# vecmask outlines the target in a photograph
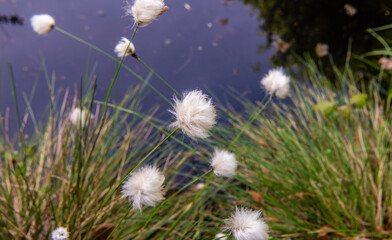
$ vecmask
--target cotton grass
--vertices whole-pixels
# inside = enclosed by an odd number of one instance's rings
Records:
[[[165,179],[164,175],[154,166],[146,166],[136,170],[134,173],[133,172],[130,176],[124,183],[122,187],[122,198],[127,198],[133,202],[133,208],[141,211],[142,205],[151,206],[155,206],[164,199],[162,190],[163,186],[162,185]]]
[[[135,0],[132,6],[129,4],[125,7],[126,13],[126,15],[131,16],[134,18],[135,23],[142,27],[149,25],[153,21],[168,8],[165,4],[163,0]]]
[[[218,176],[230,177],[234,176],[237,168],[237,163],[236,158],[234,153],[229,152],[225,150],[217,149],[217,147],[214,151],[212,158],[211,165],[215,174]]]
[[[77,126],[81,125],[83,127],[85,126],[87,119],[88,114],[86,110],[82,110],[82,112],[80,108],[77,108],[73,109],[69,116],[70,120],[73,125]]]
[[[174,99],[174,110],[169,110],[176,118],[175,122],[170,125],[171,128],[179,128],[187,135],[192,139],[201,138],[206,138],[209,136],[208,131],[215,125],[216,121],[216,111],[214,107],[210,98],[199,90],[195,90],[183,94],[183,99],[179,100],[176,96]]]
[[[120,41],[117,44],[114,49],[115,54],[116,52],[117,57],[121,59],[124,55],[125,52],[125,56],[129,56],[134,55],[135,51],[135,48],[133,43],[129,43],[131,42],[127,39],[128,38],[122,37]]]
[[[60,227],[58,228],[56,228],[51,234],[51,239],[54,240],[64,240],[68,239],[69,235],[69,234],[66,228]]]
[[[286,97],[289,93],[289,89],[290,87],[289,85],[290,79],[284,72],[282,68],[278,68],[274,69],[270,69],[267,75],[262,78],[261,83],[262,87],[266,88],[267,93],[275,97],[281,98],[282,99]]]
[[[231,230],[233,235],[236,240],[266,240],[269,238],[267,232],[269,228],[267,224],[261,219],[261,212],[248,209],[242,207],[238,208],[236,207],[235,211],[230,218],[225,220],[227,229]]]
[[[31,25],[34,31],[39,34],[42,35],[47,33],[51,31],[53,28],[55,24],[55,21],[53,17],[47,14],[41,14],[37,15],[33,15],[30,19]]]

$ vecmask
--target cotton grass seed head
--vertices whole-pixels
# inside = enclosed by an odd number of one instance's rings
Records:
[[[133,208],[141,211],[142,205],[151,206],[155,206],[164,199],[162,190],[163,186],[162,185],[165,179],[164,175],[154,166],[146,166],[136,170],[134,173],[133,172],[130,176],[123,184],[122,189],[123,198],[127,198],[133,202]]]
[[[68,239],[69,235],[69,234],[66,228],[60,227],[58,228],[56,228],[51,234],[51,239],[54,240],[64,240]]]
[[[214,151],[212,158],[211,165],[215,174],[218,176],[221,176],[230,177],[234,176],[237,168],[237,163],[236,158],[234,153],[229,152],[225,150],[217,149],[217,147]]]
[[[275,68],[277,69],[272,69],[262,78],[261,83],[262,87],[266,88],[267,93],[273,96],[284,99],[289,93],[289,89],[290,87],[289,85],[290,79],[284,72],[282,68]]]
[[[41,14],[37,15],[33,15],[30,19],[31,25],[34,31],[39,34],[41,35],[50,32],[55,25],[55,21],[53,17],[47,14]]]
[[[134,54],[135,52],[135,48],[132,42],[131,44],[130,42],[127,38],[123,37],[122,37],[120,41],[119,41],[115,47],[114,52],[116,53],[117,57],[121,59],[125,52],[125,56],[130,56]],[[129,48],[128,46],[129,44]]]
[[[129,3],[125,8],[126,12],[126,15],[131,16],[134,18],[135,23],[142,27],[149,25],[154,20],[165,11],[169,8],[165,5],[164,0],[134,0],[132,7]]]
[[[70,120],[73,125],[77,126],[81,125],[83,127],[85,126],[87,119],[88,114],[86,110],[82,110],[82,112],[80,108],[77,108],[73,109],[69,116]]]
[[[170,127],[175,128],[179,128],[187,135],[192,139],[201,138],[208,138],[208,130],[210,130],[216,122],[216,112],[211,100],[208,96],[204,94],[199,90],[195,90],[183,94],[183,99],[179,100],[176,96],[174,99],[174,109],[169,111],[176,117],[176,121],[171,124]]]
[[[250,209],[242,208],[236,208],[236,212],[232,214],[230,218],[225,220],[226,224],[226,229],[231,230],[233,235],[236,240],[268,240],[268,225],[260,218],[261,212],[257,211],[254,211]]]

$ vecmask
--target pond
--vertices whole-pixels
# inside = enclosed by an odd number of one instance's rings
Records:
[[[231,87],[253,101],[262,100],[264,93],[258,80],[274,65],[294,65],[299,63],[292,53],[302,56],[307,53],[325,66],[329,65],[330,55],[338,66],[344,65],[347,51],[351,45],[352,54],[357,56],[382,46],[366,29],[382,26],[392,22],[391,6],[392,0],[358,1],[317,1],[305,0],[301,1],[251,0],[236,1],[232,0],[192,0],[180,1],[166,0],[168,10],[149,26],[139,29],[134,39],[137,55],[175,88],[180,92],[197,88],[210,91],[218,98],[222,100]],[[31,98],[31,105],[36,116],[42,116],[49,103],[49,92],[42,65],[44,60],[49,77],[56,79],[55,90],[60,100],[68,88],[71,95],[77,95],[81,76],[85,76],[86,68],[98,77],[96,99],[100,100],[104,99],[116,66],[114,61],[57,31],[53,31],[44,36],[38,35],[31,29],[29,19],[33,14],[48,13],[56,19],[56,25],[95,45],[114,56],[113,48],[122,37],[131,37],[133,21],[124,12],[125,2],[97,0],[93,2],[84,0],[53,1],[43,0],[0,0],[0,108],[3,116],[7,111],[11,130],[16,125],[9,76],[8,63],[12,64],[19,104],[22,114],[26,106],[23,94]],[[110,100],[121,99],[129,88],[136,86],[141,81],[127,71],[121,70]],[[148,78],[149,70],[129,56],[124,63],[144,78]],[[173,96],[173,92],[153,75],[148,81],[169,99]],[[162,102],[162,98],[150,90],[142,104],[145,109]],[[358,61],[352,66],[360,72],[367,72],[368,64]],[[380,33],[385,39],[392,39],[391,30]],[[315,50],[319,44],[322,51],[318,57]],[[10,23],[11,18],[16,16],[20,22]],[[377,65],[378,58],[368,58]],[[370,74],[378,74],[373,70]],[[72,105],[69,99],[68,106]]]
[[[169,1],[165,2],[169,9],[149,26],[139,29],[134,39],[137,55],[175,88],[180,92],[197,88],[206,90],[207,88],[219,97],[223,97],[229,86],[254,100],[262,99],[263,93],[258,82],[270,67],[269,59],[275,50],[261,47],[266,45],[266,40],[259,28],[260,23],[255,12],[249,7],[238,1],[217,1],[205,0]],[[115,70],[115,63],[103,55],[78,42],[55,30],[43,36],[34,33],[28,20],[33,14],[48,13],[56,19],[56,26],[64,29],[114,55],[113,50],[120,37],[131,37],[132,18],[126,17],[123,8],[125,3],[121,1],[107,1],[103,0],[87,1],[79,0],[59,1],[35,0],[33,1],[0,1],[0,14],[9,16],[14,14],[24,18],[24,25],[0,24],[1,38],[0,42],[1,70],[1,106],[10,108],[10,126],[15,122],[13,103],[7,65],[12,64],[21,112],[25,109],[25,102],[22,93],[29,95],[37,81],[37,87],[31,101],[31,106],[37,116],[41,116],[49,102],[49,92],[42,66],[43,58],[50,77],[55,76],[56,81],[55,85],[56,91],[62,93],[69,88],[72,96],[79,87],[80,77],[84,75],[87,63],[97,76],[97,90],[96,99],[103,100]],[[121,69],[116,88],[111,97],[112,102],[116,94],[120,99],[128,89],[141,82],[128,72]],[[132,58],[126,58],[124,63],[142,76],[147,77],[149,72],[145,67]],[[153,76],[149,82],[170,99],[174,93]],[[163,102],[158,95],[151,91],[143,103],[146,107]]]

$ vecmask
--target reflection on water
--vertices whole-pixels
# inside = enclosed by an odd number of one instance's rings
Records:
[[[269,44],[274,44],[276,51],[272,59],[275,64],[283,65],[289,62],[295,62],[289,50],[301,55],[305,53],[309,53],[315,58],[321,58],[327,54],[327,52],[331,53],[336,63],[341,65],[345,60],[346,54],[350,39],[352,39],[352,53],[361,54],[381,46],[377,41],[366,32],[366,28],[383,26],[392,22],[392,16],[391,12],[392,0],[346,0],[348,1],[337,0],[243,0],[244,3],[252,6],[258,10],[259,14],[259,18],[263,19],[262,29],[268,32],[268,36]]]

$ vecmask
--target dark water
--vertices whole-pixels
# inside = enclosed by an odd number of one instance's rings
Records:
[[[263,92],[259,86],[259,80],[270,67],[268,61],[274,50],[260,50],[260,45],[266,45],[266,39],[259,29],[260,22],[250,7],[236,1],[230,2],[219,0],[195,0],[181,1],[167,0],[168,10],[149,26],[139,29],[133,41],[135,45],[138,56],[149,65],[180,92],[196,88],[204,89],[208,88],[219,97],[223,97],[228,87],[232,87],[255,100],[262,98]],[[24,112],[25,106],[22,93],[29,94],[37,80],[38,86],[31,103],[36,116],[42,114],[49,103],[49,92],[42,70],[41,60],[43,55],[50,76],[56,76],[56,93],[63,92],[69,87],[72,95],[79,86],[80,76],[84,74],[89,53],[88,47],[56,31],[43,36],[35,34],[30,27],[29,19],[33,14],[48,13],[54,17],[58,26],[84,39],[113,54],[113,48],[122,36],[130,38],[133,21],[123,13],[124,1],[100,0],[89,1],[83,0],[60,0],[8,1],[0,0],[0,15],[16,14],[26,19],[23,26],[0,24],[1,93],[0,106],[11,107],[10,122],[14,123],[13,104],[8,74],[7,63],[11,63],[13,67],[17,92],[20,105],[20,113]],[[98,88],[96,99],[103,100],[115,70],[115,62],[92,50],[90,58],[90,67],[97,63]],[[134,76],[121,69],[119,77],[117,92],[119,99],[130,87],[140,82]],[[149,71],[132,58],[126,58],[125,63],[145,78]],[[166,96],[170,98],[174,93],[160,82],[155,76],[149,81]],[[163,102],[157,94],[151,92],[143,104],[147,106]],[[188,10],[184,4],[189,4]]]
[[[329,73],[333,70],[327,66],[331,63],[329,57],[317,57],[315,49],[318,43],[329,45],[329,52],[333,58],[334,63],[339,67],[345,64],[348,50],[354,56],[351,60],[351,67],[358,71],[372,75],[377,75],[379,72],[363,62],[358,60],[357,56],[361,57],[366,53],[375,49],[382,49],[385,47],[367,30],[387,25],[392,23],[392,0],[320,0],[316,1],[312,0],[243,0],[244,3],[256,9],[259,16],[263,21],[260,25],[262,29],[268,33],[269,41],[273,42],[278,39],[287,46],[287,50],[279,51],[271,57],[271,62],[278,65],[289,65],[298,63],[298,59],[292,55],[293,52],[302,57],[304,54],[308,54],[315,59],[320,60],[324,66],[324,72]],[[376,32],[390,44],[392,37],[392,29]],[[373,62],[376,66],[379,65],[378,60],[382,56],[366,57],[366,60]],[[389,77],[385,80],[389,82]]]

